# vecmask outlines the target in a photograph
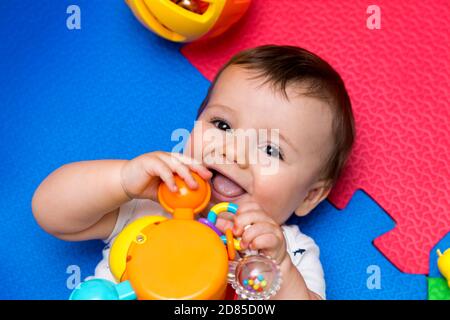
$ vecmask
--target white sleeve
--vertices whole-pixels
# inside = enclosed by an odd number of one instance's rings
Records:
[[[136,208],[138,204],[138,200],[134,198],[134,200],[129,201],[122,205],[119,209],[118,217],[113,230],[109,236],[107,237],[109,238],[102,240],[106,243],[110,243],[110,241],[116,237],[128,223],[131,219],[136,210]]]
[[[320,251],[313,239],[300,232],[298,226],[294,225],[282,227],[284,235],[286,240],[288,252],[293,263],[301,274],[309,290],[315,293],[324,299],[326,299],[325,289],[326,289],[323,269],[319,258],[320,256]]]

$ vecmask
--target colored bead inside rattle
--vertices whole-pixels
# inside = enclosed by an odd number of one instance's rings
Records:
[[[257,275],[259,276],[250,276],[249,278],[245,278],[242,283],[247,290],[254,292],[262,292],[267,286],[267,282],[262,274]]]

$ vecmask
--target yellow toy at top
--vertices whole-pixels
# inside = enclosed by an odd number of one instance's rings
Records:
[[[442,275],[447,279],[449,287],[450,287],[450,249],[445,250],[443,254],[442,253],[438,248],[437,252],[438,256],[438,267]]]
[[[200,39],[214,37],[222,33],[243,16],[249,6],[251,0],[126,0],[126,2],[138,20],[146,27],[160,36],[168,40],[176,42],[189,42]]]

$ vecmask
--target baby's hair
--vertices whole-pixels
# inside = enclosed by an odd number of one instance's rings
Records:
[[[233,56],[217,73],[208,90],[207,94],[198,111],[197,118],[202,113],[208,103],[215,84],[223,71],[229,66],[236,65],[256,72],[256,76],[264,79],[263,84],[269,83],[276,90],[282,93],[285,98],[289,99],[286,88],[291,85],[299,85],[303,90],[302,95],[315,97],[325,101],[332,107],[334,115],[332,127],[335,146],[324,165],[322,171],[322,178],[328,180],[334,184],[338,178],[350,154],[355,138],[354,119],[350,99],[342,79],[332,66],[318,56],[302,48],[291,46],[265,45],[242,51]]]

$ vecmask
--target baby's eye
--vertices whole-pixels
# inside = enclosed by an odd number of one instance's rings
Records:
[[[272,145],[268,145],[264,147],[264,152],[266,152],[269,156],[277,158],[281,160],[284,160],[284,158],[281,151],[278,147]]]
[[[226,131],[231,130],[231,126],[225,121],[221,119],[216,119],[211,121],[211,123],[215,125],[214,126],[220,130]]]

